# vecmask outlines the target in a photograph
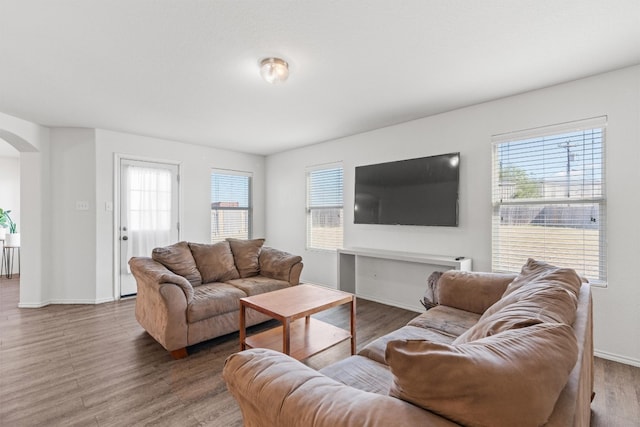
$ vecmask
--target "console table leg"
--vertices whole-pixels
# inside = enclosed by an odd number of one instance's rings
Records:
[[[356,296],[354,295],[351,302],[350,324],[351,326],[351,354],[354,355],[356,354]]]

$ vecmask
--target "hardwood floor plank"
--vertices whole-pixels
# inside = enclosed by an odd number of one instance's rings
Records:
[[[54,305],[36,309],[18,309],[18,280],[0,279],[0,426],[119,426],[142,425],[171,426],[243,426],[239,406],[227,391],[221,375],[225,359],[238,350],[238,333],[232,334],[190,347],[187,359],[175,360],[137,324],[134,315],[135,299],[97,305]],[[595,365],[596,397],[592,405],[592,427],[640,427],[640,369],[596,358]],[[364,300],[357,300],[357,347],[358,351],[372,340],[404,325],[417,315],[413,312]],[[339,344],[304,361],[310,367],[318,369],[351,355],[349,341]],[[349,310],[347,306],[340,306],[313,316],[342,328],[349,328]],[[252,333],[275,326],[278,322],[269,322],[248,329]]]

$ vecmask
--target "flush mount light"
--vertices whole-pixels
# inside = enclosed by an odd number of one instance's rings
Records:
[[[260,61],[260,73],[263,79],[269,83],[274,84],[278,84],[283,82],[287,79],[289,74],[288,63],[282,59],[278,58],[266,58]]]

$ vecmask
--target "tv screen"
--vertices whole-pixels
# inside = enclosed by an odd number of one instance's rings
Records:
[[[459,161],[460,152],[441,155],[355,167],[355,192],[354,223],[359,224],[379,224],[441,226],[458,226],[458,216]]]

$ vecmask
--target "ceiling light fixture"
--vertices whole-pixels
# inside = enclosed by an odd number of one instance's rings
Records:
[[[263,79],[267,82],[273,84],[278,84],[283,82],[287,79],[289,74],[288,63],[282,59],[272,57],[261,60],[260,65],[260,73]]]

